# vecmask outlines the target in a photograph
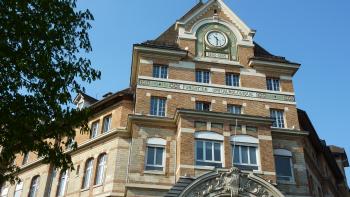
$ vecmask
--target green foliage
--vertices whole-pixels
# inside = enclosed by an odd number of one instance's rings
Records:
[[[73,168],[70,156],[64,153],[64,149],[71,143],[69,139],[74,139],[76,128],[80,128],[81,132],[88,132],[87,121],[90,112],[86,110],[79,111],[70,107],[72,103],[72,95],[85,89],[81,86],[82,81],[89,83],[100,78],[100,72],[92,68],[90,61],[81,55],[92,50],[87,31],[91,28],[89,21],[94,20],[89,10],[78,11],[76,7],[76,0],[0,0],[0,150],[0,182],[15,180],[15,173],[19,168],[13,164],[16,154],[23,154],[27,152],[34,152],[46,162],[62,168]]]

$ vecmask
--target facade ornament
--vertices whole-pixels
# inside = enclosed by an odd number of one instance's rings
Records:
[[[245,173],[241,172],[238,168],[234,167],[228,170],[219,169],[215,172],[208,173],[199,177],[190,185],[182,192],[181,197],[217,197],[221,196],[230,197],[239,197],[243,196],[256,197],[284,197],[272,184],[265,180],[250,173]]]

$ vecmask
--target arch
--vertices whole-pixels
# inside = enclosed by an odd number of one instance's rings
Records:
[[[39,187],[40,181],[40,177],[41,176],[37,175],[32,178],[29,192],[28,197],[36,197],[37,195],[37,194]]]
[[[292,152],[288,150],[284,149],[274,149],[274,155],[285,156],[292,157]]]
[[[102,153],[98,156],[96,169],[95,176],[94,184],[97,185],[99,185],[103,183],[104,181],[106,168],[107,166],[107,153],[103,152],[105,153]]]
[[[224,140],[224,136],[220,134],[214,132],[206,131],[203,131],[199,132],[195,132],[195,138],[198,139],[204,139],[213,140],[222,141]]]
[[[231,142],[247,143],[254,144],[258,144],[259,142],[258,138],[253,137],[248,135],[238,135],[234,136],[231,136]]]
[[[257,176],[252,173],[243,173],[237,168],[234,167],[230,169],[219,169],[215,171],[207,173],[197,178],[183,189],[179,196],[181,197],[200,196],[198,197],[231,196],[238,196],[242,197],[247,196],[253,197],[255,196],[284,197],[284,196],[277,188],[267,181]]]
[[[83,178],[82,185],[82,189],[85,189],[90,187],[90,182],[92,174],[93,168],[93,164],[94,158],[90,157],[92,158],[87,159],[87,161],[85,163],[84,173]]]
[[[147,144],[156,145],[160,145],[165,146],[166,144],[166,140],[162,138],[154,137],[152,138],[148,138],[147,140]]]

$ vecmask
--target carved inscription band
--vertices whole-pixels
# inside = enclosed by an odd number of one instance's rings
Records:
[[[187,91],[203,93],[207,93],[221,95],[242,97],[267,100],[272,101],[279,101],[288,103],[293,104],[295,103],[295,97],[292,95],[286,95],[282,94],[270,93],[256,91],[225,88],[214,87],[202,85],[196,85],[174,82],[170,82],[153,80],[145,79],[138,79],[138,86],[152,87],[156,88],[167,89]]]

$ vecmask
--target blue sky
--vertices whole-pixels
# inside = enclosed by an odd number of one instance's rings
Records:
[[[334,144],[344,147],[350,155],[350,130],[348,126],[350,122],[350,76],[350,66],[348,62],[350,41],[349,33],[350,29],[350,0],[309,0],[305,1],[287,0],[224,0],[227,5],[251,28],[257,30],[254,40],[274,54],[284,56],[288,59],[303,64],[294,78],[294,83],[298,107],[307,111],[320,137],[327,140],[327,144]],[[197,0],[129,0],[125,1],[117,0],[80,0],[78,4],[79,8],[88,8],[93,14],[95,18],[90,36],[94,52],[88,55],[91,59],[94,67],[102,71],[102,76],[100,80],[86,86],[87,93],[94,97],[101,98],[103,94],[110,91],[114,92],[128,87],[129,82],[132,48],[132,44],[156,38],[161,33],[196,4]],[[350,170],[347,170],[348,178],[350,178]]]

